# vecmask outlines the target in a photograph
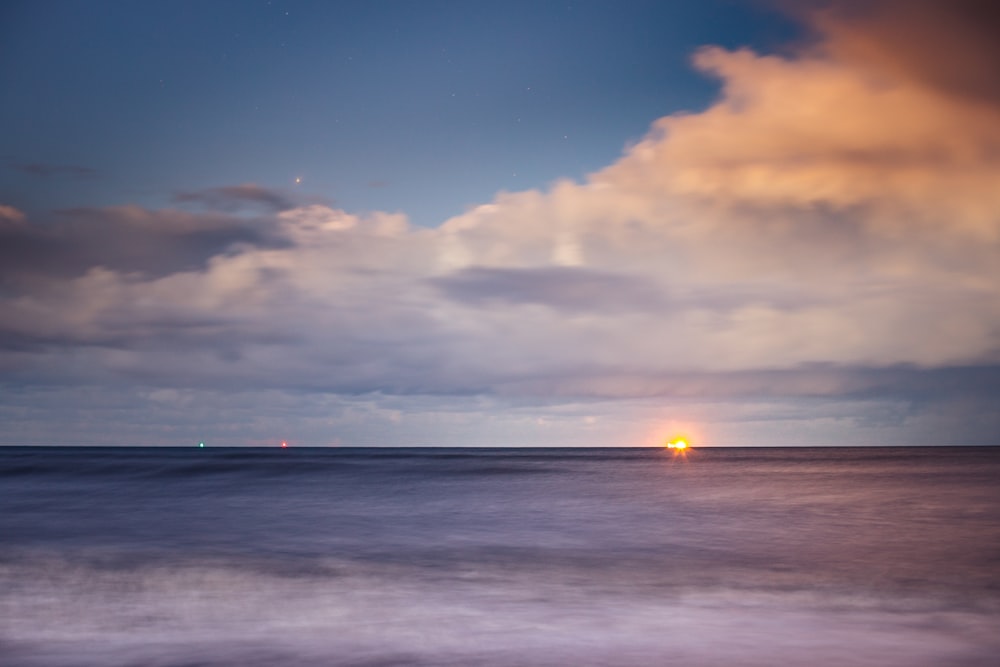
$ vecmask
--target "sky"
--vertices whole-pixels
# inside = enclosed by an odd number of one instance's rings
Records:
[[[273,445],[655,446],[680,435],[697,445],[805,445],[1000,444],[1000,77],[1000,12],[984,0],[608,2],[230,2],[96,3],[41,0],[0,5],[0,409],[2,444]]]

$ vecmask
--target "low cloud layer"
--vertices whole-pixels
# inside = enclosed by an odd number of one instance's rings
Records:
[[[888,22],[891,2],[872,12],[841,5],[811,14],[822,40],[785,57],[708,47],[695,54],[694,65],[722,82],[721,96],[708,110],[664,117],[616,162],[579,183],[557,182],[547,189],[504,194],[432,229],[411,227],[401,214],[352,214],[324,205],[302,206],[256,186],[237,186],[178,195],[178,201],[212,208],[198,213],[130,207],[70,211],[51,221],[33,221],[11,207],[0,207],[0,236],[4,236],[0,300],[0,368],[12,387],[148,386],[149,391],[273,391],[354,401],[366,395],[440,401],[527,401],[551,407],[591,401],[718,404],[718,416],[754,399],[797,408],[821,398],[884,425],[926,429],[931,414],[965,441],[991,441],[996,424],[969,416],[998,405],[1000,382],[1000,103],[973,50],[994,47],[974,38],[945,63],[928,65],[912,41],[930,33],[944,46],[961,30],[924,2],[903,24]],[[857,405],[893,405],[886,420]],[[484,407],[479,424],[488,430],[491,412]]]
[[[295,208],[296,204],[294,198],[285,193],[254,184],[244,184],[242,185],[211,188],[203,190],[177,193],[173,198],[176,203],[185,204],[189,203],[198,204],[211,209],[233,212],[242,210],[248,207],[259,207],[272,212],[278,212]]]
[[[0,206],[0,285],[48,285],[60,289],[65,287],[64,280],[80,278],[89,271],[98,269],[134,277],[157,277],[204,267],[211,257],[237,251],[240,244],[262,247],[285,243],[272,233],[273,221],[211,213],[194,214],[179,210],[149,210],[134,206],[106,208],[82,208],[60,211],[43,220],[29,220],[23,213],[9,206]]]

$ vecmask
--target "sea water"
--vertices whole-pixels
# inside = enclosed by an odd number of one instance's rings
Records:
[[[1000,450],[993,448],[767,448],[697,449],[684,454],[654,449],[261,449],[41,448],[0,448],[0,664],[28,667],[124,667],[486,665],[919,667],[1000,665]]]

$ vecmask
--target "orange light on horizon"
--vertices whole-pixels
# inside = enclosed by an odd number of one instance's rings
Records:
[[[287,448],[288,446],[287,442],[286,441],[282,441],[281,443],[281,447],[283,448]]]
[[[646,436],[644,445],[648,447],[676,450],[678,442],[683,442],[684,446],[680,451],[690,451],[710,444],[703,425],[692,420],[670,419],[663,419],[651,424]]]
[[[681,451],[687,450],[689,447],[689,445],[685,439],[681,438],[677,438],[673,440],[668,442],[666,448]]]

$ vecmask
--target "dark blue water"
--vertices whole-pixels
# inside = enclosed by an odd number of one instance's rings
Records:
[[[277,665],[442,665],[775,666],[992,666],[1000,664],[1000,449],[701,449],[682,457],[652,449],[282,449],[0,448],[0,665],[194,667]]]

